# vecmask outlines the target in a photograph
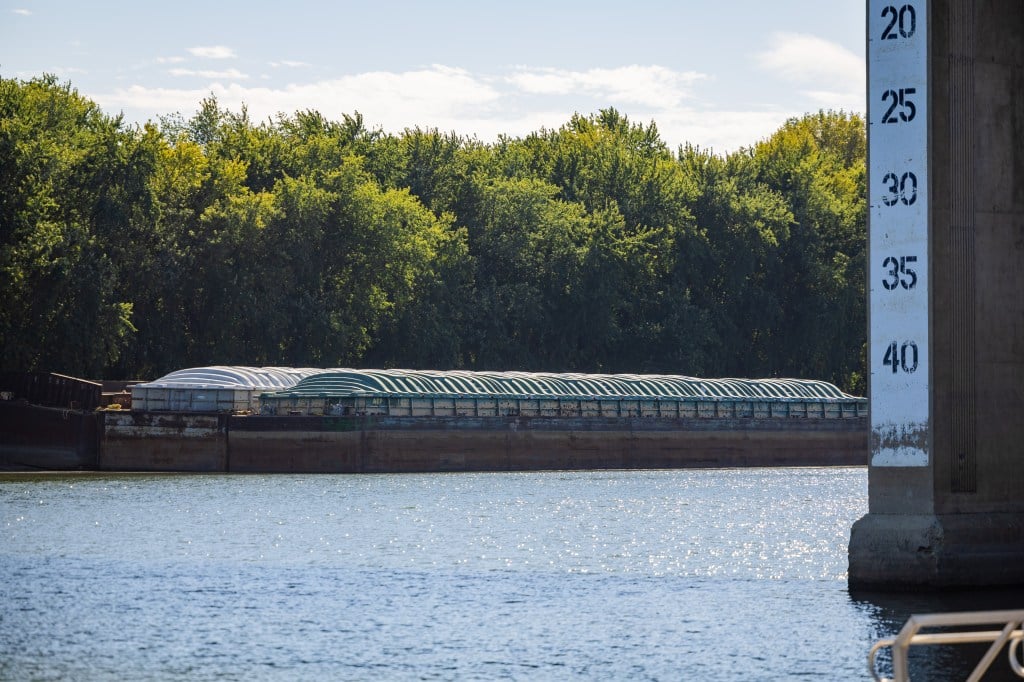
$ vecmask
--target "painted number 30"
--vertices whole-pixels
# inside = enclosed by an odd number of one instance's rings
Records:
[[[887,192],[882,198],[886,206],[893,206],[900,202],[908,206],[915,203],[917,196],[917,186],[918,182],[915,174],[911,172],[903,173],[902,176],[897,176],[896,173],[890,172],[885,175],[883,179]]]

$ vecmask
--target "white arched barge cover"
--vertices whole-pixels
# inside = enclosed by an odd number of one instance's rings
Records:
[[[138,384],[132,387],[132,409],[136,411],[231,412],[247,412],[258,408],[258,397],[262,392],[288,390],[304,378],[324,371],[311,368],[224,366],[210,366],[177,370],[154,381]]]
[[[325,371],[321,369],[307,368],[226,366],[210,366],[177,370],[154,381],[137,385],[149,388],[222,388],[253,389],[284,389],[296,385],[302,378]]]

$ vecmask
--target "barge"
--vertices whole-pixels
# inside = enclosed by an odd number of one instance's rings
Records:
[[[110,471],[200,471],[207,472],[368,473],[704,467],[866,465],[868,448],[867,403],[825,382],[781,379],[697,379],[683,376],[564,374],[499,372],[211,367],[182,370],[157,381],[132,385],[128,409],[99,408],[95,456],[78,467]]]
[[[102,406],[103,384],[57,374],[17,372],[1,372],[0,377],[0,470],[65,470],[96,469],[99,465],[98,453],[103,424],[103,413],[96,410]]]

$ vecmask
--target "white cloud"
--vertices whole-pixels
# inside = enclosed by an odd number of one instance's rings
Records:
[[[681,144],[690,143],[718,154],[736,151],[742,147],[749,147],[771,136],[790,118],[802,115],[802,111],[761,111],[685,109],[674,111],[663,111],[647,116],[636,114],[631,116],[631,120],[646,122],[651,119],[655,121],[661,137],[673,152]]]
[[[30,16],[33,14],[30,10],[22,8],[17,8],[12,10],[12,13],[23,16]]]
[[[558,129],[576,112],[587,116],[612,103],[635,124],[654,121],[670,150],[689,141],[720,154],[753,144],[771,135],[790,117],[802,115],[802,111],[755,110],[746,111],[700,103],[700,108],[678,106],[679,100],[687,96],[687,87],[704,77],[699,74],[677,73],[644,66],[582,72],[518,68],[510,74],[475,74],[464,69],[435,65],[421,69],[402,72],[369,72],[314,82],[275,86],[222,82],[228,79],[209,77],[210,82],[197,88],[153,88],[136,85],[103,95],[89,94],[109,112],[124,111],[128,120],[143,121],[179,111],[188,117],[205,97],[214,94],[222,107],[238,112],[244,104],[253,120],[264,120],[277,114],[313,109],[330,119],[340,119],[343,114],[362,113],[368,127],[395,133],[411,127],[437,128],[492,143],[501,135],[520,137],[544,129]],[[643,93],[644,88],[665,89],[664,93]]]
[[[230,69],[221,71],[211,70],[196,70],[180,68],[168,69],[168,74],[178,77],[199,77],[209,79],[249,79],[248,75],[243,73],[236,69]]]
[[[819,109],[843,110],[849,112],[864,112],[866,108],[865,92],[863,85],[857,92],[845,91],[823,90],[804,90],[800,93],[816,104]]]
[[[300,61],[286,60],[279,61],[275,61],[269,62],[269,65],[274,68],[284,67],[293,68],[307,68],[311,66],[309,63]]]
[[[120,88],[108,95],[90,95],[106,109],[129,110],[129,118],[140,122],[149,119],[155,119],[160,115],[173,113],[177,111],[187,112],[196,110],[201,100],[209,94],[209,90],[200,88],[196,90],[161,88],[149,88],[138,85],[133,85],[126,88]]]
[[[156,59],[157,63],[164,64],[181,63],[185,61],[185,58],[180,56],[172,56],[170,57],[159,57]]]
[[[88,74],[88,70],[78,67],[69,67],[55,66],[43,70],[43,73],[53,74],[61,78],[69,78],[73,76]],[[31,74],[35,76],[39,74]]]
[[[233,49],[225,46],[200,46],[188,48],[187,51],[194,56],[203,58],[218,59],[226,59],[237,58]]]
[[[264,118],[280,112],[291,113],[298,110],[315,109],[332,118],[359,110],[368,121],[392,131],[414,126],[442,126],[460,121],[465,116],[484,114],[498,101],[501,94],[483,79],[473,76],[465,70],[436,65],[426,69],[399,73],[389,72],[373,72],[346,76],[331,80],[274,87],[257,86],[247,87],[234,83],[227,85],[217,82],[196,89],[152,88],[136,85],[105,95],[92,95],[103,106],[140,112],[142,120],[177,111],[193,112],[201,100],[212,92],[224,107],[237,111],[244,103],[254,118]],[[179,75],[201,75],[197,71]],[[221,76],[210,76],[215,81]]]
[[[507,81],[527,93],[545,95],[563,95],[584,94],[602,99],[614,104],[635,104],[660,108],[676,107],[689,96],[689,87],[706,76],[696,72],[678,72],[656,65],[648,66],[633,65],[612,69],[593,69],[585,71],[572,71],[556,69],[532,69],[522,68],[516,73],[508,77]]]
[[[865,64],[862,58],[841,46],[814,36],[790,33],[775,33],[772,37],[772,47],[757,55],[759,67],[791,82],[809,85],[830,84],[834,91],[863,93],[865,80]]]

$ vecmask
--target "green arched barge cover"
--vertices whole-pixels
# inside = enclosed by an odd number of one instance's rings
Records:
[[[405,397],[412,396],[540,398],[677,400],[681,399],[714,400],[824,401],[833,402],[859,401],[863,399],[842,392],[834,385],[825,381],[792,379],[703,379],[671,375],[656,375],[459,371],[380,369],[332,369],[305,377],[293,387],[263,397]]]

